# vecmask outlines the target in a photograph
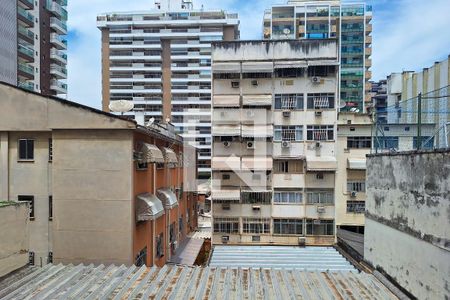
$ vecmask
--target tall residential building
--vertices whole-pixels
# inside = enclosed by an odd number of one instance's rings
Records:
[[[63,96],[67,94],[67,85],[65,81],[67,77],[67,57],[66,53],[67,43],[64,37],[67,33],[67,13],[66,8],[68,0],[2,0],[0,4],[0,37],[2,41],[0,45],[0,80],[31,91],[39,92],[46,95]]]
[[[225,42],[213,44],[213,153],[212,164],[213,174],[212,189],[213,243],[245,244],[330,245],[335,242],[335,185],[337,128],[338,70],[339,60],[337,39],[316,40],[260,41]]]
[[[102,87],[103,109],[107,112],[110,101],[119,100],[129,100],[134,102],[135,110],[125,114],[134,117],[137,110],[144,110],[146,122],[153,118],[157,122],[172,122],[185,139],[198,147],[199,179],[210,179],[211,149],[211,41],[233,40],[239,38],[239,23],[237,14],[229,14],[221,10],[195,10],[191,0],[155,0],[155,10],[142,12],[108,13],[97,16],[97,24],[102,33]]]
[[[372,38],[371,34],[372,30],[372,7],[363,3],[342,3],[338,1],[323,1],[289,0],[287,4],[277,5],[266,11],[264,17],[264,39],[311,39],[338,38],[340,50],[340,96],[342,103],[341,111],[364,112],[371,106],[370,87],[371,72]]]
[[[373,112],[376,116],[375,120],[381,124],[387,124],[387,110],[388,106],[387,101],[387,80],[381,80],[377,82],[371,82],[371,93],[373,108]]]

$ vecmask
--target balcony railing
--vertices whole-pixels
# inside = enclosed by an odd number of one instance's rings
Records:
[[[33,40],[34,40],[34,34],[31,30],[27,29],[24,27],[20,25],[18,25],[18,32],[23,35]]]
[[[24,72],[30,75],[34,76],[34,67],[31,66],[27,64],[19,62],[18,67],[19,70]]]
[[[55,89],[61,92],[67,92],[67,84],[60,82],[57,80],[52,80],[51,83],[51,88],[54,89]]]
[[[19,53],[20,52],[31,57],[34,57],[34,50],[20,44],[18,46]]]
[[[56,15],[60,17],[64,20],[67,20],[68,16],[66,9],[65,9],[58,3],[53,0],[47,0],[46,7],[47,9]]]
[[[34,23],[34,16],[29,12],[23,8],[19,6],[17,9],[18,14],[22,16],[30,21]]]
[[[31,82],[25,82],[19,81],[18,84],[19,87],[25,89],[32,91],[34,90],[34,84]]]
[[[67,32],[67,25],[63,22],[57,18],[55,17],[51,17],[50,22],[51,27],[59,27],[61,29],[60,32],[62,34],[66,34]]]

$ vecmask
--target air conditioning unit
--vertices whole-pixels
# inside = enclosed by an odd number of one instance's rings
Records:
[[[229,242],[229,236],[222,236],[222,243],[226,243]]]
[[[351,197],[356,197],[357,196],[357,192],[356,191],[352,191],[351,193]]]
[[[322,115],[322,111],[315,111],[315,116],[317,117],[321,117]]]
[[[323,206],[317,206],[317,213],[325,213],[325,207]]]
[[[255,211],[258,211],[262,208],[259,206],[255,205],[251,207],[253,208],[252,209]]]
[[[248,141],[247,144],[247,149],[255,149],[255,146],[253,141]]]
[[[283,117],[290,117],[291,115],[291,111],[283,111],[282,113]]]
[[[252,110],[248,110],[246,113],[248,118],[249,116],[250,118],[254,117],[254,111]]]
[[[231,87],[234,88],[239,88],[240,84],[239,81],[232,81],[231,83]]]
[[[229,203],[223,203],[222,205],[222,209],[225,210],[230,210],[231,207]]]
[[[324,178],[324,174],[322,173],[317,173],[316,175],[316,179],[319,180],[323,180]]]
[[[224,147],[230,147],[231,143],[228,141],[224,141],[223,143]]]
[[[305,247],[306,243],[306,238],[304,237],[298,237],[298,245],[301,247]]]
[[[291,142],[289,141],[282,141],[282,148],[290,148],[291,146]]]
[[[322,83],[322,78],[317,76],[313,76],[312,78],[311,76],[311,82],[314,84],[318,84]]]
[[[258,86],[258,81],[256,80],[252,80],[251,82],[252,86]]]

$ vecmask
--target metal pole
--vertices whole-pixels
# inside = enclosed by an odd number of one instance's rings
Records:
[[[422,93],[419,93],[418,98],[418,117],[417,136],[417,150],[420,150],[422,145],[421,134],[422,114]]]

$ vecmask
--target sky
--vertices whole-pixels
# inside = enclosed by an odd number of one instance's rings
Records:
[[[367,0],[373,7],[373,30],[372,71],[374,80],[385,79],[391,72],[418,71],[430,66],[436,61],[444,60],[450,53],[450,16],[450,0]],[[96,15],[105,12],[112,12],[150,10],[154,7],[154,0],[70,0],[68,4],[69,19],[68,24],[69,29],[68,38],[68,99],[74,101],[97,108],[101,108],[101,62],[100,31],[96,26]],[[205,9],[222,9],[239,14],[240,22],[241,39],[262,39],[262,20],[264,10],[275,4],[283,4],[288,0],[194,0],[194,8],[200,8],[202,4]]]

